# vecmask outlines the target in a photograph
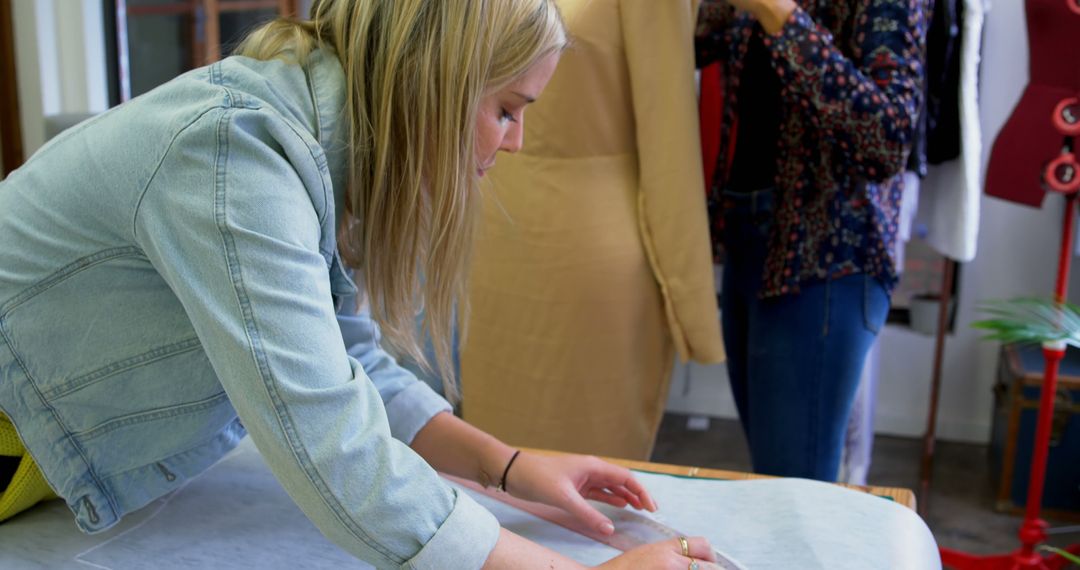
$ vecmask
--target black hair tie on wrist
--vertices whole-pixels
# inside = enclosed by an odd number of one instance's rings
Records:
[[[503,473],[500,481],[496,489],[501,492],[506,492],[506,481],[508,473],[511,467],[518,456],[521,452],[520,450],[516,450],[512,457],[509,461]]]

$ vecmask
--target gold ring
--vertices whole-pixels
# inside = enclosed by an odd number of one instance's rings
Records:
[[[698,562],[694,559],[690,557],[690,562],[688,568],[688,570],[699,570],[699,566]]]
[[[687,538],[679,535],[678,540],[680,544],[683,556],[689,557],[689,547]]]

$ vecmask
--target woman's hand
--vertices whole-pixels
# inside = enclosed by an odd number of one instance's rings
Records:
[[[507,474],[504,489],[514,496],[526,500],[544,503],[568,511],[590,527],[605,535],[610,535],[614,530],[612,522],[588,503],[586,499],[600,501],[620,508],[628,505],[640,510],[656,511],[657,505],[644,488],[633,476],[629,470],[589,456],[547,456],[522,451]]]
[[[505,490],[518,498],[547,504],[565,510],[601,534],[608,535],[613,532],[612,522],[587,503],[586,499],[601,501],[620,508],[629,505],[637,509],[657,510],[655,502],[628,470],[589,456],[547,456],[529,452],[520,453],[508,470],[506,468],[514,454],[514,449],[449,413],[439,413],[414,436],[411,446],[437,470],[477,482],[483,486],[495,486],[506,471]]]
[[[737,9],[751,13],[759,21],[766,32],[770,34],[776,34],[782,29],[784,24],[796,7],[794,0],[724,0]],[[705,0],[710,3],[717,3],[716,0]]]
[[[716,561],[712,548],[704,537],[689,537],[687,541],[689,557],[683,554],[681,545],[677,539],[668,540],[641,546],[628,551],[597,567],[604,570],[687,570],[693,567],[692,561],[697,561],[699,570],[709,570],[717,567],[711,563]]]
[[[704,538],[692,537],[687,539],[687,555],[683,554],[682,547],[677,538],[641,546],[628,551],[596,567],[605,570],[689,570],[696,563],[699,570],[718,570],[712,548]],[[499,570],[510,568],[517,570],[586,570],[584,565],[502,528],[496,545],[483,566],[483,570]]]

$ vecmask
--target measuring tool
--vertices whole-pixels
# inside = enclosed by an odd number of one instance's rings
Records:
[[[615,530],[614,535],[606,536],[586,527],[575,517],[566,511],[547,505],[522,500],[503,492],[496,492],[470,481],[443,473],[441,477],[547,521],[578,533],[623,552],[646,544],[689,536],[673,529],[656,520],[634,511],[597,502],[591,502],[599,511],[612,520]],[[717,561],[714,565],[722,570],[746,570],[746,568],[730,557],[713,549]],[[701,560],[703,568],[709,563]]]
[[[626,551],[642,545],[667,540],[672,540],[688,536],[671,528],[656,520],[630,510],[616,508],[603,505],[600,510],[614,522],[615,532],[612,536],[595,538],[597,540],[622,551]],[[723,570],[746,570],[746,568],[730,557],[714,549],[714,554],[717,560],[714,564]]]

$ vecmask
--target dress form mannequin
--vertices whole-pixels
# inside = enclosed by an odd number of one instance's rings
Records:
[[[1075,158],[1080,130],[1080,64],[1077,59],[1076,37],[1080,32],[1080,0],[1026,0],[1026,8],[1030,54],[1030,80],[1021,99],[995,141],[990,158],[986,182],[986,194],[1033,207],[1040,207],[1046,190],[1033,181],[1044,180],[1046,188],[1067,193],[1080,183],[1080,175]]]
[[[461,348],[462,412],[467,421],[517,445],[635,459],[648,459],[665,408],[674,356],[710,364],[724,357],[709,244],[693,78],[693,36],[696,0],[557,0],[575,45],[565,53],[542,98],[531,106],[524,126],[526,143],[520,153],[501,157],[486,180],[483,224],[473,259],[468,337]]]

